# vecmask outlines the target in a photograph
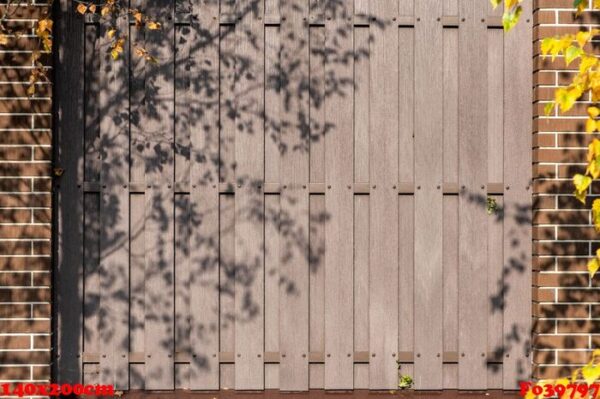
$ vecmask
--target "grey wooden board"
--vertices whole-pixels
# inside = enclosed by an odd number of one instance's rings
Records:
[[[400,28],[398,34],[399,59],[398,74],[399,86],[399,105],[398,114],[399,128],[398,159],[399,163],[398,170],[398,182],[413,182],[415,178],[415,150],[414,146],[415,138],[415,95],[419,92],[415,88],[415,30],[412,28]]]
[[[487,16],[487,3],[476,0],[460,0],[459,5],[460,18],[465,18],[459,29],[459,184],[463,188],[459,197],[459,373],[459,389],[487,389],[486,357],[487,345],[487,248],[487,216],[485,206],[487,175],[487,70],[488,63],[487,52],[487,26],[480,21]],[[479,96],[468,95],[480,92]]]
[[[100,346],[98,316],[100,289],[99,265],[100,253],[99,245],[100,233],[99,195],[95,193],[84,194],[83,211],[83,257],[84,261],[83,268],[84,277],[83,286],[84,303],[83,316],[83,350],[97,353]],[[98,100],[100,77],[100,59],[97,55],[99,50],[98,30],[95,25],[87,25],[85,29],[85,95],[86,105],[84,139],[84,179],[91,181],[98,181],[100,177],[101,162],[99,148]]]
[[[145,252],[146,248],[145,241],[145,196],[142,194],[132,194],[130,197],[130,278],[129,345],[132,352],[145,352],[144,336],[145,324],[145,312],[144,308],[145,302]],[[135,373],[139,368],[135,367],[132,371],[130,377],[130,388],[133,389],[133,379],[141,380],[144,374]]]
[[[98,27],[95,25],[86,25],[85,30],[85,81],[84,86],[85,98],[85,119],[84,142],[84,174],[83,176],[86,181],[98,181],[100,177],[101,159],[99,150],[100,140],[100,133],[98,117],[99,107],[98,101],[99,93],[99,86],[101,82],[100,59],[98,55],[100,51],[100,39],[98,36]]]
[[[312,138],[309,144],[310,157],[310,183],[325,183],[325,141],[324,137],[325,125],[325,111],[324,100],[326,87],[325,82],[325,59],[324,55],[325,35],[325,29],[321,26],[314,26],[309,28],[310,53],[309,57],[310,91],[315,95],[311,95],[309,100],[310,104],[310,133]]]
[[[489,197],[497,202],[498,212],[488,215],[488,258],[487,262],[488,266],[487,270],[488,274],[488,324],[487,353],[501,354],[503,343],[503,314],[502,303],[504,295],[503,286],[503,252],[504,248],[503,231],[503,219],[502,214],[503,204],[503,200],[502,196],[495,195]],[[493,377],[488,382],[488,389],[502,389],[502,369],[496,365],[488,365],[488,377]],[[499,386],[491,386],[492,382],[497,382],[501,382]]]
[[[172,187],[174,176],[174,96],[175,92],[174,77],[174,4],[166,0],[153,0],[147,3],[147,14],[149,18],[161,21],[162,26],[161,30],[148,30],[145,35],[146,48],[157,58],[157,63],[145,62],[145,92],[142,130],[145,140],[144,153],[146,182],[151,185],[157,185],[146,189],[145,226],[145,268],[145,350],[146,354],[145,373],[145,389],[174,389],[174,282],[174,247],[173,243],[174,221],[174,193]]]
[[[279,76],[280,56],[280,39],[279,28],[274,26],[265,27],[265,92],[265,183],[280,183],[281,152],[279,147],[280,137],[280,105],[279,82],[275,77]],[[280,352],[279,336],[280,312],[280,234],[279,230],[280,196],[266,196],[265,201],[265,352]],[[280,364],[265,364],[265,389],[278,389],[280,380],[279,373]],[[265,3],[265,15],[279,14],[279,2],[275,0]]]
[[[369,364],[370,389],[397,389],[397,369],[396,358],[398,346],[398,195],[393,186],[398,180],[398,123],[397,116],[399,107],[398,78],[399,74],[398,45],[398,32],[392,23],[392,17],[398,13],[398,3],[370,1],[370,13],[383,22],[384,28],[372,23],[370,31],[373,38],[370,44],[370,181],[372,189],[369,202],[370,208],[369,262],[370,266],[370,346],[371,358]]]
[[[128,149],[129,117],[127,113],[129,102],[128,54],[123,54],[119,59],[113,60],[109,52],[101,52],[100,57],[100,66],[104,77],[99,85],[99,114],[101,152],[103,156],[100,177],[102,188],[100,196],[101,229],[100,240],[100,281],[101,293],[99,313],[100,336],[103,342],[100,360],[101,381],[106,384],[113,384],[117,390],[128,390],[129,378],[127,371],[129,346],[129,322],[129,191],[127,185],[129,178]],[[106,33],[112,26],[102,23],[99,29],[103,47],[109,45]],[[116,24],[119,29],[127,29],[128,23],[126,17],[119,17]]]
[[[414,218],[415,222],[414,237],[414,297],[415,315],[414,326],[416,333],[414,339],[414,350],[416,354],[414,359],[415,385],[417,389],[443,389],[442,363],[443,341],[443,296],[439,294],[443,291],[443,223],[443,196],[441,188],[443,177],[443,164],[438,160],[443,159],[443,146],[432,144],[443,142],[443,130],[438,129],[443,123],[442,114],[438,112],[427,112],[432,109],[443,109],[443,51],[438,47],[443,41],[442,26],[436,16],[442,13],[442,4],[437,0],[419,0],[416,5],[415,14],[421,16],[415,27],[415,73],[415,87],[421,88],[415,92],[415,181],[418,186],[414,196]]]
[[[504,31],[500,29],[490,29],[487,31],[488,65],[487,83],[488,82],[487,100],[488,116],[487,120],[488,126],[487,130],[488,134],[488,182],[503,182],[503,156],[504,134],[503,130],[504,106],[504,75],[503,71],[504,65]]]
[[[130,57],[130,86],[129,90],[130,98],[129,118],[130,128],[130,177],[131,181],[144,181],[145,177],[146,163],[144,156],[147,143],[145,135],[144,126],[145,83],[145,67],[146,62],[144,57]],[[130,28],[130,47],[145,47],[145,39],[143,31],[135,28]]]
[[[444,183],[453,183],[458,181],[458,119],[458,78],[459,74],[458,41],[459,34],[457,29],[443,29],[443,36],[443,123],[443,167]]]
[[[349,389],[353,387],[353,334],[347,333],[353,330],[353,232],[354,200],[352,190],[354,158],[353,137],[353,117],[346,117],[353,112],[354,99],[353,86],[343,82],[352,81],[354,69],[352,63],[343,61],[343,50],[353,48],[353,27],[347,17],[353,15],[352,7],[349,2],[340,6],[335,12],[326,9],[325,36],[325,52],[334,55],[327,58],[325,64],[325,74],[339,89],[325,98],[325,123],[331,127],[325,136],[325,181],[328,189],[325,198],[325,211],[328,218],[325,224],[325,284],[327,288],[325,292],[325,389]]]
[[[458,196],[444,196],[443,201],[443,279],[444,283],[443,292],[443,352],[458,352],[458,294],[459,277],[458,234],[459,229],[458,222]],[[444,388],[449,389],[456,389],[458,384],[456,364],[443,364]]]
[[[510,289],[505,296],[504,321],[504,342],[505,356],[503,364],[503,389],[515,389],[518,380],[527,380],[531,378],[531,357],[530,353],[531,315],[529,311],[531,300],[531,256],[532,252],[531,219],[531,143],[532,117],[531,110],[532,64],[531,47],[527,45],[532,35],[532,4],[524,4],[523,23],[516,27],[511,36],[505,38],[504,49],[504,102],[505,106],[504,129],[504,176],[506,185],[511,188],[505,192],[504,203],[506,213],[504,223],[504,261],[505,275],[504,284]]]
[[[236,314],[235,327],[235,388],[245,390],[264,389],[264,371],[262,355],[264,350],[264,218],[261,213],[264,208],[264,197],[259,185],[264,184],[264,125],[262,116],[264,111],[264,24],[258,17],[264,17],[262,5],[250,0],[241,0],[237,5],[240,18],[236,27],[236,58],[240,60],[236,65],[237,86],[235,92],[236,125],[235,140],[236,184],[241,185],[235,195],[235,310]]]
[[[369,352],[369,246],[369,200],[368,196],[355,196],[354,199],[354,352]],[[367,384],[366,388],[368,388],[368,369],[367,367],[366,380]]]
[[[145,383],[144,388],[149,390],[166,389],[174,389],[174,302],[174,274],[174,251],[172,238],[174,234],[174,194],[172,189],[165,186],[146,188],[145,219],[145,317]]]
[[[129,304],[129,192],[122,185],[105,189],[100,195],[101,230],[100,235],[100,289],[99,328],[101,343],[99,348],[100,358],[100,381],[104,384],[114,385],[116,390],[127,390],[129,386],[128,362],[129,344],[129,321],[128,316]]]
[[[83,298],[83,267],[82,263],[83,243],[83,193],[76,185],[83,177],[83,162],[78,158],[82,155],[69,150],[63,145],[55,150],[55,165],[68,171],[60,180],[54,205],[57,211],[56,226],[56,244],[59,249],[56,258],[56,266],[54,282],[54,302],[56,313],[56,342],[58,346],[55,381],[59,383],[80,383],[82,379],[82,367],[78,354],[82,350]],[[53,100],[57,100],[56,115],[53,119],[54,139],[79,149],[83,148],[84,126],[83,112],[84,80],[84,32],[83,21],[72,12],[74,5],[70,0],[62,0],[56,5],[57,20],[55,28],[57,39],[54,44],[57,50],[52,64],[58,69],[54,74],[54,83],[59,84],[55,90]]]
[[[369,183],[369,82],[370,78],[369,71],[369,57],[362,52],[369,49],[369,29],[365,27],[357,27],[354,31],[355,60],[354,69],[354,82],[355,86],[354,93],[354,181],[357,183]],[[359,13],[356,9],[354,13]],[[363,3],[368,4],[365,0]]]
[[[279,92],[280,84],[278,79],[279,75],[281,46],[280,39],[280,29],[276,26],[265,26],[265,119],[265,183],[280,183],[281,152],[279,146],[281,138],[280,134],[281,126],[280,110],[281,100]],[[265,15],[269,15],[267,11]]]
[[[235,348],[235,304],[234,300],[235,288],[235,210],[234,197],[231,195],[221,195],[219,203],[219,273],[220,277],[219,286],[219,303],[220,307],[219,322],[219,338],[220,352],[234,352]],[[234,367],[230,364],[220,366],[220,389],[226,388],[230,389],[234,389]]]
[[[280,206],[280,196],[267,196],[265,199],[265,352],[280,352],[280,281],[281,276],[280,271],[280,230],[279,226]],[[275,389],[279,388],[279,364],[270,364],[265,366],[265,389]]]
[[[219,388],[219,239],[219,203],[218,178],[219,132],[218,128],[219,88],[219,25],[214,16],[218,15],[218,1],[214,0],[200,3],[193,3],[192,12],[199,21],[193,23],[190,30],[189,74],[190,84],[186,92],[186,98],[190,108],[188,117],[190,138],[191,198],[191,219],[200,222],[192,231],[191,242],[190,297],[191,315],[190,347],[192,354],[192,360],[190,364],[190,388],[194,390],[215,390]],[[194,76],[202,76],[202,81],[195,81]]]
[[[325,249],[325,225],[326,221],[325,196],[309,196],[310,213],[309,228],[310,267],[309,280],[310,287],[309,304],[309,350],[312,352],[325,352]],[[309,367],[309,385],[310,389],[324,389],[324,365],[320,364],[311,364]]]
[[[310,196],[309,245],[309,263],[310,267],[309,278],[310,291],[309,300],[309,351],[325,352],[325,214],[325,196]],[[310,54],[309,58],[310,76],[310,91],[316,94],[310,96],[310,133],[315,139],[311,140],[309,145],[310,183],[325,183],[325,139],[323,135],[325,123],[325,106],[323,101],[325,94],[325,66],[323,52],[325,44],[325,28],[321,26],[309,27]],[[309,364],[309,389],[324,389],[324,364]]]
[[[281,238],[280,243],[280,349],[281,353],[279,374],[280,380],[279,386],[282,391],[308,391],[309,309],[309,251],[309,211],[308,194],[309,168],[309,85],[309,30],[305,22],[308,17],[309,9],[307,0],[290,0],[281,3],[280,14],[287,19],[280,29],[280,57],[281,73],[288,77],[280,89],[280,116],[281,120],[280,141],[281,162],[280,167],[280,178],[284,188],[281,194],[280,204],[281,208],[280,215]]]
[[[99,197],[98,193],[89,193],[84,195],[84,223],[83,252],[84,260],[83,271],[85,278],[84,282],[83,337],[83,351],[98,353],[102,344],[99,337],[100,331],[99,326],[98,313],[100,293],[100,272],[99,268],[100,252],[100,220]]]
[[[235,75],[236,60],[235,53],[236,39],[235,26],[220,26],[220,42],[219,51],[220,65],[219,88],[220,98],[219,115],[220,125],[219,148],[219,159],[220,169],[219,173],[220,181],[233,184],[235,183],[235,91],[236,82]]]
[[[174,201],[174,218],[175,222],[174,229],[174,242],[175,250],[174,254],[175,298],[175,352],[184,353],[191,353],[190,348],[190,336],[191,306],[190,290],[192,286],[190,279],[190,269],[191,265],[190,254],[190,239],[192,227],[186,222],[191,219],[192,215],[191,208],[191,195],[185,194],[175,194]],[[176,389],[190,389],[190,364],[186,363],[184,364],[176,364],[175,373],[175,385]]]
[[[414,197],[410,196],[400,196],[398,200],[399,234],[399,246],[398,250],[399,268],[399,317],[398,352],[413,352],[414,348],[415,336],[414,332],[415,326],[415,317],[416,313],[414,303],[415,247],[414,235],[415,227],[415,210]]]

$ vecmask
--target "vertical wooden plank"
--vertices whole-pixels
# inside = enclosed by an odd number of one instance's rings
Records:
[[[309,147],[310,153],[310,183],[325,183],[325,135],[327,132],[327,127],[325,123],[325,92],[326,88],[325,83],[325,29],[321,26],[314,26],[309,28],[310,52],[309,58],[310,70],[310,108],[309,112],[310,118],[310,134],[311,138]]]
[[[129,344],[131,352],[144,352],[145,348],[145,238],[145,194],[130,194],[130,304],[129,327]],[[130,31],[129,49],[130,71],[130,107],[129,111],[130,125],[130,181],[135,182],[144,182],[145,176],[146,162],[144,158],[146,143],[143,120],[145,91],[145,61],[143,57],[132,56],[136,46],[145,47],[143,30],[132,27]],[[130,364],[129,368],[130,376],[130,389],[142,389],[144,384],[145,364]]]
[[[165,0],[151,0],[147,6],[147,14],[152,19],[161,21],[163,28],[146,32],[146,44],[148,51],[156,56],[158,63],[146,63],[145,106],[143,115],[146,138],[145,157],[146,167],[145,230],[145,354],[145,389],[174,389],[174,250],[173,246],[174,228],[174,153],[173,149],[174,133],[174,7],[173,3]]]
[[[235,328],[235,388],[241,390],[264,389],[264,368],[263,364],[264,340],[264,199],[263,191],[264,177],[264,48],[263,3],[252,0],[241,0],[236,4],[238,19],[236,27],[236,89],[235,108],[236,112],[235,155],[236,164],[235,225],[235,309],[236,313]]]
[[[488,158],[488,182],[499,183],[503,182],[503,138],[504,96],[503,92],[504,78],[503,70],[504,66],[504,55],[503,51],[504,31],[499,29],[488,29],[487,33],[488,41],[487,45],[488,49],[488,70],[487,79],[488,83],[487,102],[488,115],[487,122],[488,126],[487,130]]]
[[[370,204],[370,234],[369,238],[370,294],[369,314],[370,320],[370,389],[397,389],[398,313],[398,195],[394,187],[398,182],[399,156],[398,126],[399,95],[398,90],[399,46],[397,29],[393,19],[398,13],[398,1],[382,2],[371,0],[370,11],[377,23],[371,22],[370,29],[372,39],[370,49],[370,181],[371,185]]]
[[[99,248],[100,232],[99,197],[97,193],[83,194],[83,235],[83,258],[84,262],[83,269],[84,276],[83,287],[83,351],[98,353],[101,343],[99,335],[98,314],[100,294],[100,277],[99,262],[100,252]],[[99,148],[98,99],[100,76],[100,69],[98,53],[100,44],[96,25],[87,25],[85,29],[85,102],[84,159],[84,177],[86,181],[99,181],[101,165]]]
[[[353,86],[346,83],[354,81],[352,62],[344,62],[344,54],[353,52],[354,44],[352,17],[354,13],[352,2],[345,2],[336,7],[328,7],[325,11],[325,50],[327,54],[325,62],[325,74],[328,84],[338,88],[325,99],[325,121],[329,128],[325,136],[325,181],[326,185],[325,208],[329,218],[325,227],[325,389],[352,389],[354,369],[353,360],[353,334],[340,334],[340,331],[353,331],[353,230],[354,202],[352,186],[354,179],[353,117],[354,103]]]
[[[355,56],[354,71],[354,82],[355,86],[354,95],[354,181],[357,183],[369,183],[369,57],[368,53],[369,45],[369,29],[362,27],[358,27],[354,29],[354,52]]]
[[[442,4],[437,0],[421,0],[416,3],[415,15],[420,19],[415,26],[415,40],[418,44],[415,48],[415,87],[419,88],[415,93],[415,181],[417,185],[414,198],[415,225],[414,236],[415,247],[414,294],[415,318],[415,345],[414,349],[416,353],[414,367],[416,389],[443,389],[442,366],[443,338],[443,296],[438,294],[443,291],[442,234],[442,211],[443,193],[441,189],[443,178],[443,164],[438,161],[443,158],[443,145],[434,145],[443,141],[442,131],[438,128],[443,124],[441,112],[429,113],[430,109],[443,109],[443,53],[439,46],[443,41],[443,29],[438,17],[442,12]]]
[[[55,376],[57,383],[80,383],[83,377],[80,356],[82,350],[83,280],[83,266],[82,262],[83,246],[83,195],[81,183],[84,176],[82,165],[84,128],[83,109],[84,87],[84,31],[83,20],[73,12],[74,4],[69,0],[59,1],[53,16],[55,21],[56,49],[53,60],[55,89],[54,96],[54,143],[69,143],[69,145],[55,146],[55,166],[71,172],[63,175],[56,187],[55,205],[57,212],[55,244],[58,248],[54,283],[54,301],[57,326],[55,340],[58,350],[56,351]]]
[[[369,196],[358,195],[354,197],[354,352],[369,352]],[[354,389],[368,389],[369,385],[369,378],[368,365],[364,364],[355,364],[354,383]]]
[[[369,352],[369,196],[354,196],[354,341],[354,351]],[[369,183],[369,86],[370,80],[369,67],[369,29],[356,27],[354,31],[354,52],[355,56],[354,69],[354,179],[355,183]],[[369,389],[369,365],[362,363],[354,365],[354,389]],[[356,0],[354,15],[368,15],[368,1]]]
[[[460,0],[459,7],[461,22],[459,30],[459,60],[470,60],[461,64],[459,75],[459,178],[461,189],[459,202],[459,389],[487,389],[486,353],[487,347],[487,277],[487,220],[486,209],[477,198],[485,197],[487,181],[487,44],[487,29],[485,19],[487,15],[487,3],[476,0]]]
[[[129,290],[129,166],[129,129],[127,113],[129,94],[128,58],[126,54],[114,61],[109,52],[102,52],[100,61],[103,78],[99,92],[100,130],[103,157],[102,161],[100,205],[101,224],[100,245],[101,294],[99,316],[100,336],[103,342],[100,352],[100,365],[101,381],[105,384],[113,384],[117,390],[128,390],[128,344]],[[118,17],[117,26],[121,29],[127,29],[127,17]],[[104,38],[110,26],[102,24],[100,34]],[[108,41],[103,40],[104,45],[108,45]]]
[[[280,163],[281,159],[280,150],[280,107],[281,101],[279,93],[280,87],[279,81],[280,73],[280,32],[277,26],[266,26],[265,32],[265,183],[280,183]],[[279,338],[280,286],[280,241],[279,237],[280,197],[276,195],[265,196],[265,352],[280,352]],[[280,380],[279,373],[280,364],[265,364],[265,389],[278,389]],[[265,15],[279,14],[278,1],[269,1],[266,5]],[[268,9],[269,4],[274,9]],[[277,7],[273,7],[274,2]]]
[[[414,295],[415,277],[415,201],[414,196],[408,195],[401,195],[399,198],[398,213],[399,221],[399,247],[398,251],[399,267],[399,319],[398,342],[398,351],[411,353],[415,352],[415,317],[419,312],[415,310]],[[414,373],[406,370],[414,366],[410,364],[401,364],[401,373],[410,375],[414,378]]]
[[[458,239],[458,197],[453,195],[448,195],[443,197],[443,282],[443,352],[458,352],[458,287],[459,283],[458,246],[459,246]],[[458,385],[457,372],[457,364],[443,364],[444,384],[444,389],[456,389]]]
[[[236,39],[234,26],[222,26],[220,30],[220,43],[219,50],[220,72],[219,80],[220,94],[219,113],[220,117],[219,148],[219,172],[220,182],[226,182],[229,186],[234,187],[235,179],[234,171],[235,163],[235,67],[236,63],[235,50]],[[219,267],[220,281],[219,285],[220,299],[219,334],[220,352],[235,352],[235,346],[235,210],[234,195],[221,195],[219,203],[219,214],[220,260]],[[220,389],[232,389],[235,385],[235,369],[233,364],[221,364],[220,369]],[[223,2],[221,2],[221,13],[223,13]]]
[[[280,80],[280,54],[281,48],[279,27],[273,26],[266,26],[265,29],[265,183],[280,183],[280,167],[281,157],[280,153],[281,133],[281,123],[280,112],[281,100],[279,92],[281,87]]]
[[[192,226],[189,221],[192,216],[190,205],[190,195],[177,192],[174,198],[175,240],[175,267],[174,271],[175,279],[175,344],[174,349],[176,353],[191,353],[190,342],[190,323],[192,316],[190,312],[190,238]],[[191,147],[190,140],[190,120],[191,110],[195,108],[190,102],[191,96],[189,96],[190,84],[189,72],[190,68],[189,52],[191,45],[192,36],[190,26],[177,26],[175,30],[175,105],[174,109],[175,125],[174,137],[175,145],[174,149],[175,181],[189,184]],[[175,389],[190,389],[190,363],[185,363],[175,364]]]
[[[190,106],[188,118],[191,135],[190,167],[191,199],[191,219],[199,222],[192,230],[191,244],[190,295],[191,316],[190,329],[190,345],[192,357],[190,364],[190,389],[195,390],[215,390],[219,388],[219,244],[217,239],[219,230],[219,188],[218,181],[219,163],[218,159],[219,145],[218,117],[219,69],[218,51],[219,45],[218,0],[192,3],[191,43],[189,63],[190,77],[201,76],[202,80],[191,84],[186,94]]]
[[[411,28],[399,28],[399,48],[402,49],[399,55],[399,108],[398,112],[399,130],[399,158],[398,178],[399,182],[414,182],[415,174],[415,150],[414,146],[415,138],[415,95],[417,91],[415,89],[415,31]]]
[[[310,291],[309,304],[310,308],[309,347],[310,352],[319,352],[324,353],[325,349],[325,244],[325,225],[328,219],[325,207],[325,197],[321,195],[311,195],[310,200],[309,243],[310,249]],[[309,377],[310,389],[324,389],[324,364],[310,364]]]
[[[279,264],[280,266],[280,196],[276,195],[269,195],[265,197],[265,352],[280,352],[280,286],[281,278]],[[265,389],[278,389],[280,380],[279,375],[279,364],[265,364]]]
[[[219,334],[220,352],[229,352],[234,353],[235,349],[235,305],[234,300],[235,286],[235,211],[234,196],[230,195],[221,195],[219,205],[219,271],[220,275],[219,288],[220,297],[219,302],[219,309],[220,313],[219,320]],[[234,388],[234,366],[231,364],[222,364],[220,368],[220,389],[230,389]]]
[[[281,181],[282,185],[281,202],[280,277],[281,281],[280,292],[280,389],[290,391],[301,391],[308,390],[308,353],[309,303],[308,226],[309,136],[309,57],[308,0],[291,0],[281,3],[281,74],[286,77],[280,89],[281,143]]]
[[[531,213],[531,177],[532,81],[532,50],[530,45],[532,34],[532,4],[524,3],[521,23],[505,37],[504,52],[504,175],[505,185],[511,189],[505,191],[504,206],[506,211],[504,222],[504,265],[505,275],[504,284],[508,289],[505,297],[504,320],[504,342],[503,389],[516,389],[519,380],[529,380],[531,376],[530,336],[531,332],[531,315],[529,311],[531,300],[531,258],[532,250]]]
[[[503,217],[502,213],[503,205],[503,196],[496,195],[487,197],[496,202],[498,210],[488,215],[488,253],[487,257],[488,271],[488,324],[487,353],[492,353],[499,358],[502,354],[503,336],[503,317],[502,306],[504,292],[503,289]],[[493,365],[488,365],[488,384],[491,389],[502,389],[502,369],[495,364]],[[497,385],[490,385],[493,381]]]
[[[310,214],[309,229],[310,279],[309,312],[310,325],[309,330],[309,351],[314,352],[325,352],[325,224],[327,220],[325,208],[325,198],[321,195],[311,195],[309,198]],[[311,138],[310,147],[310,183],[325,183],[325,136],[326,132],[325,121],[325,68],[324,59],[325,29],[321,26],[309,27],[310,53],[310,119],[310,130]],[[309,389],[324,389],[324,364],[314,364],[309,364]]]
[[[228,183],[232,188],[235,183],[235,128],[236,116],[235,103],[235,92],[236,80],[235,76],[236,60],[235,48],[236,44],[236,27],[227,25],[220,27],[220,43],[219,50],[220,72],[220,102],[219,106],[220,124],[220,135],[219,156],[220,170],[219,172],[220,182]]]
[[[458,53],[458,29],[444,29],[443,32],[443,137],[443,171],[444,183],[452,183],[456,184],[459,180],[458,175],[458,158],[459,154],[458,147],[459,143],[458,132],[458,76],[459,72]]]
[[[446,195],[443,199],[443,339],[443,352],[458,352],[458,283],[459,279],[458,258],[458,197],[453,195]],[[458,175],[458,76],[459,72],[458,55],[458,29],[443,29],[443,36],[443,154],[443,182],[456,184],[459,180]],[[443,364],[444,389],[456,389],[458,385],[458,368],[456,364]],[[444,1],[444,15],[458,15],[458,4],[456,0]]]

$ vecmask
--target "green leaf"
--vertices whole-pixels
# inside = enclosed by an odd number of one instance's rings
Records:
[[[565,61],[567,66],[573,61],[578,58],[583,54],[583,50],[579,47],[575,46],[569,46],[565,52]]]
[[[549,102],[551,103],[546,104],[544,108],[544,112],[546,116],[548,116],[553,112],[554,108],[554,102]]]

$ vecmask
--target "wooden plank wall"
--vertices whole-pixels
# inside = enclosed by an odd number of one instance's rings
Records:
[[[259,0],[153,1],[140,4],[148,15],[163,22],[162,30],[141,32],[123,17],[117,22],[122,32],[129,32],[128,48],[118,61],[111,61],[104,36],[107,26],[93,19],[67,16],[71,1],[62,0],[57,42],[71,54],[57,64],[56,164],[67,171],[56,181],[57,377],[61,382],[109,382],[121,390],[223,389],[304,391],[310,389],[396,389],[400,375],[412,375],[417,389],[516,389],[518,379],[528,379],[531,284],[530,168],[531,6],[526,4],[522,23],[509,36],[502,33],[499,13],[482,0],[344,0]],[[156,64],[135,56],[136,46],[144,46],[158,58]]]

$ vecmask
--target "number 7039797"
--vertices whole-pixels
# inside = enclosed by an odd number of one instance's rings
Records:
[[[590,385],[586,383],[576,383],[562,384],[558,383],[554,384],[546,383],[537,383],[525,381],[520,382],[520,395],[527,398],[556,397],[563,399],[572,399],[585,398],[596,399],[600,392],[600,383],[595,383]]]

